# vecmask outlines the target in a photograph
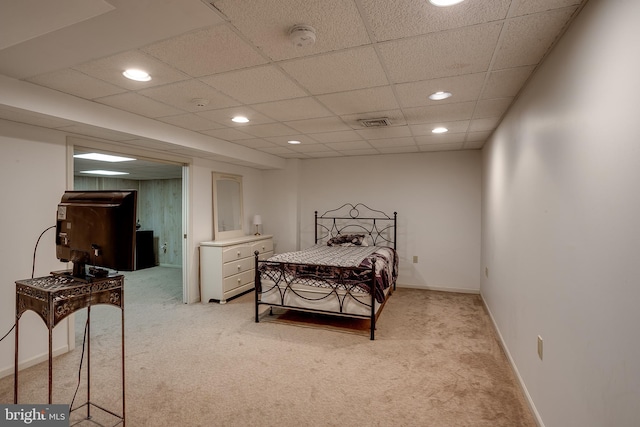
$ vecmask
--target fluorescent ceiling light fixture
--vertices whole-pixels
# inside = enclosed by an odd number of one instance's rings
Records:
[[[246,117],[242,116],[237,116],[232,118],[232,121],[236,123],[248,123],[249,121],[250,120]]]
[[[151,80],[151,76],[146,72],[142,70],[138,69],[128,69],[123,72],[124,76],[129,79],[137,81],[149,81]]]
[[[429,99],[438,101],[439,100],[447,99],[448,98],[452,96],[451,92],[439,91],[429,95]]]
[[[444,133],[448,132],[448,129],[443,127],[437,127],[432,130],[432,134],[433,133],[437,134]]]
[[[115,171],[103,170],[90,170],[86,171],[81,171],[80,173],[86,174],[101,175],[109,176],[120,175],[127,175],[130,173],[124,172]]]
[[[301,141],[295,140],[291,140],[289,141],[288,142],[288,143],[294,145],[301,144]]]
[[[76,158],[108,162],[121,162],[137,160],[135,158],[131,158],[111,155],[99,153],[87,153],[83,154],[77,154],[72,157]]]
[[[453,6],[464,1],[465,0],[429,0],[430,3],[436,6],[441,7]]]

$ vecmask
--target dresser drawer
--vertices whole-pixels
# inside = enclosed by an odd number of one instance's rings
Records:
[[[227,248],[223,249],[223,263],[244,258],[251,256],[253,254],[251,245],[237,245],[239,246],[234,246]]]
[[[255,251],[257,251],[261,254],[267,252],[272,252],[273,250],[273,240],[271,239],[266,239],[253,243],[251,246],[251,254],[253,255]]]
[[[266,260],[271,257],[273,256],[273,251],[269,251],[269,252],[260,253],[258,257],[260,261],[261,260]]]
[[[233,276],[227,277],[223,279],[223,292],[229,291],[246,284],[254,282],[255,276],[254,270],[250,270]]]
[[[224,264],[223,269],[223,277],[228,277],[235,274],[238,274],[251,269],[255,267],[255,261],[254,257],[247,257],[235,261],[231,261]]]

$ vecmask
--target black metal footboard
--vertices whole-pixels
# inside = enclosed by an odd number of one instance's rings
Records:
[[[311,264],[301,264],[258,260],[258,252],[255,252],[255,323],[259,322],[259,305],[346,317],[370,319],[370,339],[374,341],[377,318],[392,291],[391,286],[385,297],[376,312],[375,286],[376,288],[375,259],[371,259],[371,267],[366,268],[358,267],[330,267]],[[318,308],[314,308],[314,304],[320,305],[328,300],[334,300],[337,304],[337,311]],[[287,294],[293,294],[305,302],[305,306],[298,306],[287,304]],[[322,290],[313,296],[302,294],[298,285],[313,285],[313,290]],[[368,315],[348,312],[347,304],[354,304],[364,307],[363,312],[368,311]],[[262,294],[269,292],[278,292],[277,302],[268,302],[262,301]],[[366,302],[353,295],[369,289],[370,299]],[[268,280],[267,288],[263,288],[263,277]]]

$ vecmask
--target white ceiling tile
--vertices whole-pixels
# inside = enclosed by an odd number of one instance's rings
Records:
[[[431,144],[439,144],[448,143],[446,144],[455,143],[460,143],[464,142],[466,133],[447,133],[445,134],[433,135],[428,135],[416,136],[415,139],[416,144],[420,145]]]
[[[499,22],[469,27],[412,38],[383,43],[379,45],[379,50],[393,83],[399,83],[431,79],[457,75],[461,75],[487,71],[502,26]]]
[[[445,104],[423,107],[408,108],[404,110],[405,116],[408,124],[447,122],[465,120],[471,119],[475,106],[475,102],[462,102],[464,103]]]
[[[216,109],[231,107],[240,105],[240,103],[219,92],[215,89],[195,79],[190,80],[142,90],[138,92],[140,94],[180,109],[191,112],[198,112]],[[199,98],[207,100],[208,104],[200,107],[194,100]]]
[[[278,145],[264,139],[258,138],[254,138],[250,139],[240,140],[234,141],[234,143],[250,148],[254,149],[258,149],[271,148]]]
[[[218,25],[190,33],[147,46],[141,50],[194,77],[199,77],[268,63],[265,59],[226,25]]]
[[[160,117],[180,114],[186,112],[184,111],[167,105],[152,99],[133,92],[121,94],[96,99],[95,101],[110,106],[147,117]]]
[[[354,131],[350,130],[350,131],[329,132],[321,133],[309,134],[310,137],[317,141],[324,143],[330,143],[350,141],[355,141],[362,140],[360,135]]]
[[[427,152],[446,151],[461,150],[465,144],[459,143],[457,144],[436,144],[424,145],[420,145],[419,148],[421,152]]]
[[[486,131],[471,131],[467,132],[466,137],[466,139],[467,143],[472,142],[478,142],[480,141],[484,143],[489,137],[493,131],[494,130],[488,130]]]
[[[419,149],[417,145],[413,145],[415,146],[410,146],[388,147],[377,147],[376,149],[382,154],[391,154],[406,153],[419,152]]]
[[[368,149],[363,149],[347,150],[343,150],[339,151],[341,155],[350,156],[360,156],[373,155],[377,155],[381,153],[377,150],[372,148]]]
[[[302,142],[300,145],[306,145],[310,144],[319,145],[319,143],[308,135],[296,134],[291,134],[293,135],[278,136],[263,138],[266,140],[275,144],[285,146],[292,146],[287,141],[294,140]],[[295,147],[291,148],[295,150]]]
[[[480,149],[484,147],[485,143],[484,139],[483,141],[467,142],[464,145],[464,149]]]
[[[138,90],[155,86],[171,83],[188,79],[188,76],[163,62],[156,59],[138,50],[131,50],[109,57],[95,60],[75,66],[74,69],[88,75],[129,90]],[[122,73],[129,68],[141,69],[149,73],[152,78],[149,82],[134,81],[126,78]]]
[[[41,75],[26,80],[28,81],[43,86],[87,99],[93,99],[125,92],[125,89],[93,77],[72,69],[64,69],[58,71]]]
[[[481,96],[482,99],[511,97],[515,97],[534,70],[534,66],[526,66],[522,67],[512,68],[490,72],[488,78],[487,82]]]
[[[308,156],[312,158],[326,158],[337,157],[341,156],[341,154],[335,151],[326,150],[328,151],[315,152],[307,153]]]
[[[285,154],[295,154],[295,151],[292,150],[286,147],[278,146],[273,146],[275,147],[271,147],[261,148],[260,151],[266,152],[272,154],[280,155]]]
[[[351,128],[345,124],[338,117],[325,117],[327,118],[322,118],[302,120],[285,122],[287,125],[301,133],[316,133],[337,131],[350,130]]]
[[[188,113],[186,114],[181,114],[173,116],[161,117],[157,118],[157,120],[187,129],[198,131],[216,129],[222,128],[225,126],[192,113]]]
[[[351,49],[344,51],[304,58],[282,63],[281,67],[293,78],[312,94],[321,94],[352,90],[385,85],[389,83],[373,47]]]
[[[541,12],[572,6],[575,6],[581,3],[581,0],[513,0],[509,16],[518,16]]]
[[[310,96],[304,98],[292,99],[252,105],[252,108],[267,116],[279,121],[287,121],[309,119],[314,118],[327,117],[333,114]]]
[[[308,94],[293,81],[273,65],[268,65],[204,77],[199,80],[246,104],[253,104],[276,100],[288,99],[306,96]]]
[[[468,1],[450,8],[437,7],[424,0],[360,0],[373,32],[377,41],[382,41],[407,37],[500,20],[505,18],[511,2],[510,0]]]
[[[291,145],[291,149],[297,152],[306,153],[312,153],[332,151],[324,144],[317,143],[315,144],[303,144],[292,146]]]
[[[513,101],[513,98],[501,98],[497,99],[493,99],[483,100],[478,101],[477,107],[475,113],[474,111],[473,119],[478,119],[494,117],[502,117],[506,111]]]
[[[475,119],[471,121],[468,131],[470,132],[489,131],[495,129],[500,121],[500,117],[495,117],[492,118]]]
[[[239,106],[227,108],[199,112],[196,114],[208,120],[212,120],[225,126],[238,127],[238,128],[251,125],[259,124],[274,123],[273,119],[269,118],[247,106]],[[241,116],[247,117],[250,121],[249,123],[243,124],[232,122],[232,117]]]
[[[368,141],[373,147],[379,149],[383,148],[387,148],[407,146],[415,146],[416,142],[413,137],[401,137],[397,138],[389,138],[377,139]]]
[[[246,139],[253,139],[253,135],[243,132],[242,130],[230,128],[224,128],[220,129],[206,130],[201,132],[201,133],[221,139],[228,141],[234,141]]]
[[[441,122],[429,124],[424,124],[408,125],[411,131],[414,136],[429,135],[434,135],[432,130],[437,127],[444,127],[449,130],[447,134],[455,133],[466,132],[470,122],[468,121],[458,121],[454,122]],[[444,133],[439,135],[445,135]]]
[[[338,50],[370,43],[368,35],[354,1],[334,0],[313,1],[305,0],[263,0],[251,3],[249,8],[246,2],[234,0],[214,0],[215,6],[230,19],[234,26],[273,60],[280,60]],[[289,29],[298,23],[314,27],[316,31],[316,41],[314,45],[297,49],[288,38]]]
[[[362,137],[367,140],[404,137],[411,136],[411,132],[408,126],[389,126],[391,127],[369,128],[363,128],[355,131]]]
[[[252,125],[243,127],[242,131],[247,133],[256,137],[265,138],[269,137],[293,135],[299,132],[281,123],[269,123],[271,124]]]
[[[317,96],[317,99],[325,105],[336,114],[342,115],[380,111],[394,109],[398,108],[393,92],[389,86],[370,88]]]
[[[402,107],[416,107],[430,105],[440,105],[448,103],[453,103],[476,100],[481,91],[487,73],[475,73],[464,75],[427,80],[408,83],[397,84],[395,88],[398,99]],[[452,97],[439,101],[434,101],[428,98],[428,96],[439,91],[448,92],[452,93]]]
[[[574,8],[536,14],[510,19],[505,25],[504,33],[501,44],[498,50],[494,64],[494,69],[502,69],[537,64],[543,57],[552,45],[558,34],[565,25],[573,13]]]
[[[371,149],[372,147],[368,142],[360,140],[361,141],[354,141],[342,142],[330,143],[324,144],[331,149],[338,151],[350,150]]]

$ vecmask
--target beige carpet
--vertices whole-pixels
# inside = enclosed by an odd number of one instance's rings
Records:
[[[181,304],[180,270],[160,267],[127,274],[125,286],[126,346],[126,426],[434,426],[532,427],[536,425],[500,347],[479,296],[398,288],[379,317],[375,341],[370,341],[361,321],[334,321],[325,327],[317,316],[309,318],[280,311],[271,316],[264,312],[258,325],[253,320],[253,294],[245,295],[226,304]],[[121,408],[120,373],[120,311],[111,306],[92,307],[92,401],[119,413]],[[77,384],[82,342],[83,314],[77,315],[77,349],[54,360],[54,403],[70,403]],[[20,372],[20,403],[47,403],[47,363]],[[13,403],[13,376],[0,379],[0,403]],[[94,421],[107,425],[115,419],[94,409]],[[84,377],[75,403],[87,401]],[[79,425],[96,425],[88,421]]]

